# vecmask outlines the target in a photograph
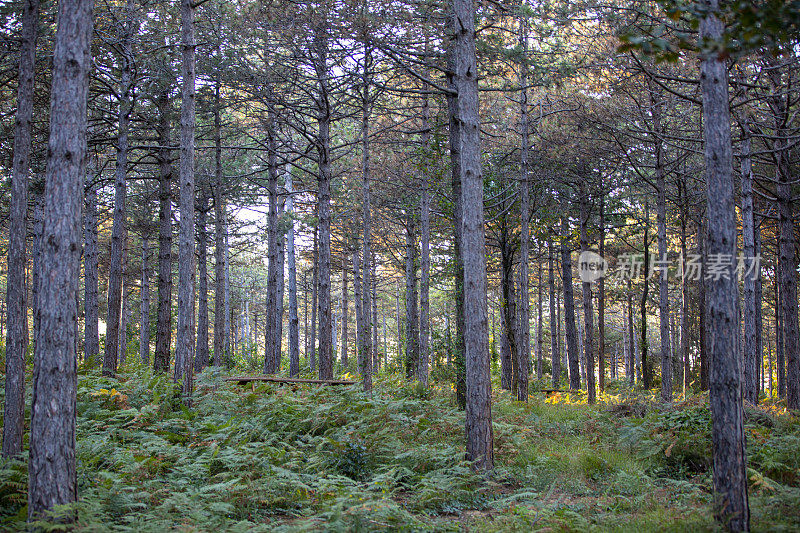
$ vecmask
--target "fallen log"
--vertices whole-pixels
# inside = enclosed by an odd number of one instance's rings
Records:
[[[356,381],[346,380],[330,380],[314,379],[292,378],[286,378],[270,376],[233,376],[224,378],[224,381],[231,382],[235,382],[242,385],[252,382],[267,382],[283,384],[303,384],[336,385],[352,385],[357,383]]]

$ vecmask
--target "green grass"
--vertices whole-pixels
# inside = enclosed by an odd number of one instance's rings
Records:
[[[464,460],[463,413],[456,408],[449,384],[436,383],[427,391],[394,375],[377,376],[374,394],[367,396],[357,388],[258,385],[253,389],[223,382],[219,372],[208,371],[199,376],[192,409],[181,408],[170,381],[140,369],[115,380],[85,373],[80,374],[78,397],[78,531],[531,531],[714,531],[708,465],[710,421],[705,398],[698,395],[665,410],[648,395],[626,390],[597,406],[588,406],[582,398],[532,396],[528,405],[512,401],[509,393],[495,390],[493,409],[497,470],[490,476],[477,475]],[[763,409],[748,418],[748,457],[751,470],[751,503],[754,531],[800,529],[800,423],[789,415]],[[24,530],[26,474],[24,461],[0,463],[0,529]]]

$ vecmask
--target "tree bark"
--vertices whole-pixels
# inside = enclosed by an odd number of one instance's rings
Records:
[[[279,232],[278,209],[278,192],[277,133],[275,127],[275,112],[270,87],[266,88],[270,95],[268,99],[267,135],[268,153],[268,195],[269,199],[268,218],[268,262],[266,314],[273,319],[266,320],[264,374],[272,374],[277,371],[276,366],[279,351],[277,335],[277,322],[274,318],[278,311],[277,307],[278,261],[278,236]]]
[[[197,216],[198,271],[198,292],[197,341],[194,365],[195,372],[199,373],[210,364],[209,343],[209,325],[208,292],[207,251],[208,234],[206,225],[207,213],[209,209],[207,193],[204,188],[201,192],[201,198]]]
[[[419,381],[427,388],[429,379],[430,353],[430,299],[429,295],[430,283],[430,173],[428,166],[431,160],[430,147],[430,131],[428,94],[425,93],[423,103],[423,119],[421,140],[423,147],[423,155],[424,159],[420,203],[421,270],[420,291],[420,310],[419,333],[420,338],[419,355],[419,363],[417,374]]]
[[[488,343],[486,290],[487,286],[486,271],[484,221],[477,64],[475,40],[475,8],[472,0],[452,0],[451,29],[454,38],[452,48],[454,63],[453,81],[457,92],[456,119],[459,124],[460,141],[461,211],[461,254],[464,271],[464,354],[466,373],[466,456],[478,471],[490,471],[494,468],[493,436],[491,420],[491,388]]]
[[[406,289],[405,293],[406,325],[406,362],[405,366],[406,376],[408,380],[416,379],[419,361],[419,320],[417,302],[417,253],[416,230],[416,215],[413,208],[408,208],[406,215],[406,240],[405,275]]]
[[[340,359],[342,366],[346,369],[348,365],[348,322],[349,316],[348,274],[347,255],[346,253],[342,258],[342,302],[341,307],[342,323],[341,327],[342,333]]]
[[[744,324],[743,351],[742,358],[744,365],[744,399],[754,404],[758,401],[758,386],[756,344],[756,318],[755,275],[748,272],[743,277],[743,308]],[[742,140],[740,149],[741,169],[741,205],[743,256],[745,268],[755,256],[752,173],[752,165],[750,153],[751,139],[748,120],[746,118],[740,125],[742,132]]]
[[[130,115],[132,110],[133,68],[132,42],[134,29],[133,13],[134,7],[134,0],[126,0],[124,17],[120,31],[121,74],[119,93],[118,125],[115,180],[115,196],[110,258],[108,292],[108,313],[106,323],[106,338],[103,365],[103,375],[112,376],[117,372],[120,342],[120,328],[123,275],[123,251],[125,243],[126,223],[126,180],[128,156]]]
[[[559,346],[559,340],[556,297],[553,259],[554,259],[553,243],[551,238],[548,242],[548,275],[549,297],[549,316],[551,340],[551,352],[552,384],[553,388],[558,388],[561,376],[561,360]]]
[[[193,381],[195,268],[194,248],[195,242],[194,210],[195,196],[194,165],[195,101],[195,60],[194,7],[193,0],[181,0],[182,80],[180,159],[179,191],[180,195],[179,253],[178,311],[175,352],[176,356],[174,380],[180,383],[184,403],[190,403]]]
[[[572,272],[571,251],[569,247],[569,223],[568,216],[565,210],[561,218],[561,251],[562,281],[563,289],[567,356],[569,368],[569,385],[571,390],[579,390],[581,386],[579,353],[578,352],[576,325],[572,279]],[[566,209],[567,202],[562,202],[562,207]]]
[[[297,273],[294,238],[295,234],[294,219],[293,186],[293,177],[291,168],[287,165],[285,172],[285,185],[287,192],[286,209],[289,219],[287,234],[288,295],[289,299],[289,329],[288,333],[289,367],[290,377],[298,377],[300,371],[299,348],[299,325],[297,291]]]
[[[96,366],[99,353],[99,281],[98,248],[97,187],[92,181],[96,176],[87,174],[87,184],[85,188],[84,225],[84,303],[85,314],[84,321],[84,364],[91,369]]]
[[[371,110],[371,100],[370,93],[372,57],[370,46],[364,46],[364,57],[361,137],[362,147],[362,206],[363,228],[362,251],[363,255],[362,274],[362,322],[363,328],[360,349],[362,358],[359,369],[361,374],[364,391],[372,391],[372,362],[374,346],[371,338],[373,322],[371,317],[370,270],[370,261],[372,257],[371,242],[371,214],[370,181],[371,175],[369,133],[369,121]]]
[[[715,493],[715,515],[727,529],[735,531],[749,531],[749,516],[745,446],[743,419],[741,371],[737,350],[738,324],[736,309],[738,290],[732,267],[728,264],[727,275],[708,281],[709,326],[711,357],[710,396],[714,460],[713,477]],[[705,153],[708,221],[708,257],[736,257],[736,223],[735,216],[727,68],[725,59],[716,51],[702,56],[700,67],[700,84],[703,101],[703,122]],[[715,0],[704,0],[703,5],[709,10],[700,23],[700,39],[721,40],[725,26],[716,16],[719,11],[719,2]]]
[[[15,121],[9,221],[9,237],[7,287],[6,301],[7,309],[7,324],[4,411],[2,458],[8,458],[22,453],[23,443],[25,400],[25,355],[27,348],[25,267],[27,262],[25,248],[27,232],[28,176],[30,168],[31,130],[35,66],[35,51],[38,34],[39,14],[39,0],[26,0],[23,5],[20,55],[18,73],[17,106]]]
[[[646,199],[645,204],[645,222],[643,242],[644,253],[643,284],[643,288],[640,303],[640,360],[643,386],[645,390],[651,389],[652,381],[652,376],[648,358],[648,352],[649,346],[647,334],[647,300],[649,292],[649,279],[651,267],[649,247],[649,238],[650,218],[649,203]]]
[[[170,136],[169,111],[170,107],[169,90],[165,87],[160,93],[157,100],[157,106],[159,114],[158,136],[161,147],[158,154],[159,164],[159,205],[158,298],[156,341],[154,356],[154,371],[163,373],[168,371],[170,363],[172,299],[172,193],[171,189],[172,169],[172,156],[168,148],[170,144]]]
[[[584,356],[586,368],[585,372],[587,387],[587,399],[589,404],[594,404],[596,400],[596,392],[594,358],[594,335],[593,312],[593,303],[591,283],[584,281],[582,284],[582,292],[584,315]],[[588,198],[585,186],[582,182],[580,203],[581,209],[581,223],[580,227],[581,251],[588,251],[588,225],[590,216]]]
[[[507,220],[505,216],[501,221],[500,237],[501,259],[501,303],[503,322],[503,340],[501,386],[511,390],[514,395],[518,394],[519,386],[520,362],[520,351],[519,340],[517,336],[516,320],[517,316],[515,286],[513,278],[513,253]]]
[[[150,353],[150,274],[151,270],[150,263],[150,242],[147,237],[143,237],[142,242],[142,260],[141,283],[140,329],[139,357],[142,364],[149,365]]]
[[[283,221],[279,219],[279,225],[281,229],[278,236],[278,268],[277,291],[277,311],[275,315],[275,336],[276,340],[274,369],[276,373],[280,371],[282,364],[283,323],[284,311],[285,268],[285,253],[286,249],[285,242],[285,235],[283,229]],[[279,205],[279,217],[283,212],[284,206],[282,200]],[[265,318],[269,321],[269,316]]]
[[[75,502],[77,497],[76,462],[76,388],[77,384],[75,330],[71,325],[77,320],[76,296],[79,282],[81,243],[81,206],[86,165],[86,143],[88,74],[91,64],[92,2],[88,0],[63,0],[59,3],[52,72],[50,124],[45,192],[45,213],[42,244],[41,269],[49,274],[41,278],[38,312],[40,326],[36,334],[31,415],[28,498],[28,518],[36,518],[58,506]],[[63,521],[72,522],[75,517],[70,513]]]
[[[214,196],[215,263],[214,316],[214,353],[213,364],[220,367],[228,356],[226,351],[227,341],[226,343],[225,282],[226,260],[225,245],[224,202],[222,166],[220,100],[220,84],[218,74],[214,90],[214,146],[215,172],[212,192]]]
[[[529,173],[528,157],[529,153],[528,96],[527,91],[528,31],[526,15],[521,15],[519,23],[519,41],[522,51],[522,59],[519,67],[520,105],[520,131],[521,135],[520,156],[520,210],[521,214],[520,251],[520,303],[519,328],[520,332],[518,358],[517,399],[521,401],[527,402],[530,361],[530,309],[529,286],[529,251],[530,233],[529,228],[530,206]],[[541,379],[541,352],[537,344],[537,379]]]
[[[597,280],[598,290],[597,296],[598,306],[598,365],[599,389],[602,393],[605,389],[605,355],[606,351],[605,318],[605,278],[601,277]],[[599,255],[604,257],[605,249],[605,191],[601,179],[600,188],[599,219],[598,223],[599,227]],[[616,368],[612,359],[612,379],[616,377]]]
[[[317,351],[316,346],[318,298],[318,280],[319,270],[318,266],[319,260],[318,246],[319,240],[319,229],[317,225],[314,229],[312,256],[313,269],[312,278],[312,310],[311,333],[309,349],[310,353],[306,355],[307,362],[310,362],[310,369],[312,372],[316,371],[316,355]]]

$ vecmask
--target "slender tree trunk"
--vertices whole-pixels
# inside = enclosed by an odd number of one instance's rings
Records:
[[[635,382],[635,338],[633,314],[633,292],[630,278],[628,278],[626,295],[627,301],[627,318],[628,340],[629,345],[628,352],[628,358],[626,358],[626,376],[630,385],[633,386]]]
[[[156,337],[156,343],[154,355],[154,371],[163,373],[169,371],[171,338],[172,266],[172,205],[171,200],[172,156],[168,148],[170,144],[169,105],[169,91],[165,88],[159,95],[157,103],[159,114],[158,136],[161,148],[158,155],[159,161],[159,207],[158,300]]]
[[[416,230],[416,216],[412,208],[408,208],[406,215],[406,241],[405,274],[406,288],[405,297],[406,319],[406,363],[405,367],[407,380],[411,380],[417,378],[419,359],[419,322],[417,302],[417,253]]]
[[[715,514],[725,527],[734,531],[749,531],[749,514],[743,417],[741,372],[736,341],[738,328],[736,309],[738,290],[733,271],[729,264],[727,275],[708,282],[709,298],[711,364],[710,395],[714,460],[713,476],[715,495]],[[713,254],[724,254],[734,258],[736,250],[736,223],[735,216],[727,68],[725,59],[715,52],[704,56],[700,64],[707,193],[708,231],[708,256],[719,257]],[[718,0],[705,0],[702,5],[709,10],[700,23],[700,39],[720,40],[725,26],[716,16],[719,9]]]
[[[214,91],[214,149],[215,171],[213,187],[212,191],[214,196],[215,263],[214,316],[214,355],[213,364],[221,367],[228,354],[226,352],[225,330],[226,319],[225,308],[225,265],[226,257],[225,250],[224,203],[222,167],[220,100],[220,86],[219,73],[217,76]]]
[[[342,324],[342,336],[340,358],[341,363],[344,368],[347,368],[348,364],[348,314],[349,309],[348,280],[348,276],[347,255],[345,254],[342,259],[342,302],[341,306]]]
[[[466,375],[466,445],[467,457],[479,471],[490,471],[494,468],[493,436],[491,420],[491,387],[488,345],[486,287],[486,272],[484,221],[477,64],[475,38],[475,8],[472,0],[452,0],[451,27],[454,38],[452,49],[455,67],[453,77],[457,93],[457,118],[460,136],[461,208],[461,253],[464,272],[464,348]]]
[[[543,312],[542,308],[543,290],[542,280],[543,270],[541,259],[538,260],[537,297],[537,329],[536,352],[536,365],[537,381],[542,381],[543,365]]]
[[[464,333],[465,329],[464,304],[464,267],[461,254],[462,244],[462,189],[461,166],[461,127],[458,117],[458,100],[457,96],[458,89],[454,74],[456,66],[455,54],[450,49],[448,56],[448,88],[453,92],[446,95],[449,121],[448,133],[451,168],[451,182],[453,209],[453,222],[454,238],[453,257],[455,274],[454,278],[454,291],[456,322],[456,331],[454,347],[455,373],[455,393],[457,405],[464,410],[466,403],[466,378]],[[449,0],[451,9],[454,0]]]
[[[689,286],[687,282],[687,275],[684,269],[681,279],[681,299],[680,330],[681,358],[683,361],[683,385],[684,395],[690,390],[691,379],[690,344],[689,323]],[[687,259],[687,237],[688,199],[686,193],[686,183],[685,178],[680,181],[679,189],[681,201],[681,218],[680,222],[681,228],[681,260],[685,263]]]
[[[371,258],[371,272],[370,276],[371,284],[371,302],[372,318],[371,322],[372,326],[372,339],[371,350],[373,363],[372,364],[371,373],[379,369],[378,346],[378,323],[377,310],[378,306],[377,295],[377,282],[376,259],[374,252],[373,251]]]
[[[420,209],[421,235],[421,269],[420,292],[420,319],[419,326],[420,343],[419,364],[417,375],[420,382],[427,387],[429,378],[430,354],[430,299],[429,295],[430,279],[430,174],[428,167],[431,158],[430,149],[430,131],[428,96],[426,92],[423,102],[423,132],[421,136],[422,140],[424,159]]]
[[[141,363],[145,365],[149,365],[150,353],[150,274],[151,270],[150,263],[150,242],[145,236],[142,240],[142,261],[141,284],[140,328],[140,347],[139,354]]]
[[[551,339],[551,349],[552,385],[556,390],[559,386],[561,374],[561,361],[559,347],[559,340],[556,297],[553,259],[554,255],[552,238],[548,242],[548,274],[549,296],[549,316]]]
[[[756,400],[758,400],[758,394],[763,390],[764,382],[764,378],[763,365],[764,361],[763,354],[763,312],[762,308],[763,294],[763,288],[760,263],[762,249],[760,223],[754,220],[754,256],[759,263],[753,274],[755,278],[755,332],[756,356],[757,366],[760,370],[756,395]]]
[[[520,169],[520,204],[521,220],[520,243],[520,324],[519,353],[517,397],[518,400],[527,402],[530,361],[530,309],[529,286],[529,251],[530,233],[529,228],[530,206],[529,173],[528,165],[529,139],[527,88],[528,32],[526,15],[521,15],[519,23],[519,41],[522,51],[522,60],[520,66],[519,83],[520,89],[520,130],[521,134]],[[541,379],[541,352],[537,344],[537,379]],[[541,301],[538,307],[541,311]]]
[[[709,390],[710,360],[707,339],[708,309],[706,303],[706,292],[707,284],[703,275],[699,282],[698,312],[699,318],[699,339],[700,379],[700,388],[703,392]],[[705,223],[700,223],[698,229],[698,239],[699,251],[704,265],[707,262],[706,229]]]
[[[268,151],[268,195],[269,199],[268,218],[268,262],[267,285],[267,299],[266,314],[274,319],[266,320],[264,374],[275,374],[279,348],[279,342],[277,338],[277,322],[274,318],[278,311],[277,307],[278,263],[278,245],[279,231],[278,208],[278,190],[277,134],[275,124],[275,112],[271,94],[268,103],[267,137]],[[268,93],[272,90],[267,88]]]
[[[297,292],[297,273],[294,238],[295,234],[293,196],[293,177],[291,168],[287,164],[285,175],[285,184],[287,192],[286,209],[289,219],[287,234],[287,256],[288,278],[289,316],[288,347],[290,377],[297,377],[300,371],[299,348],[299,326]]]
[[[99,353],[99,281],[98,248],[97,185],[90,181],[85,189],[86,193],[84,212],[84,300],[85,317],[84,322],[84,364],[91,369],[96,366]],[[87,181],[96,179],[94,175],[87,174]],[[95,160],[91,157],[90,162]]]
[[[194,315],[195,283],[195,259],[194,255],[195,243],[194,208],[195,200],[194,159],[195,105],[195,60],[194,5],[192,0],[181,0],[182,81],[180,160],[179,191],[180,195],[178,310],[176,337],[176,356],[174,380],[181,383],[181,391],[184,403],[190,403],[193,381]]]
[[[208,197],[206,191],[202,189],[201,194],[200,208],[197,213],[198,243],[198,307],[197,342],[195,358],[195,372],[199,373],[210,364],[209,343],[208,284],[207,259],[207,248],[208,236],[206,224],[207,212],[209,208],[208,203]]]
[[[645,205],[644,249],[643,288],[640,304],[640,358],[643,386],[645,390],[650,389],[652,382],[651,375],[651,371],[648,360],[648,350],[649,346],[647,334],[647,300],[649,292],[649,281],[651,266],[650,259],[649,244],[650,213],[647,199]]]
[[[52,71],[50,125],[45,192],[45,213],[42,244],[41,269],[49,274],[42,277],[37,311],[40,326],[36,332],[28,473],[28,518],[37,518],[58,506],[75,502],[77,497],[76,463],[75,450],[77,363],[74,327],[64,327],[77,321],[76,296],[79,282],[81,243],[81,206],[86,165],[86,145],[88,74],[91,64],[92,2],[88,0],[63,0],[59,3]],[[68,522],[74,521],[74,513],[62,518]]]
[[[500,318],[500,327],[502,331],[500,345],[500,372],[501,370],[500,381],[501,389],[510,391],[512,388],[513,377],[512,362],[513,357],[510,339],[508,333],[507,318],[504,308],[499,314]]]
[[[317,351],[316,346],[318,297],[319,254],[318,252],[319,228],[315,227],[314,231],[312,257],[313,264],[312,283],[312,318],[311,323],[310,352],[306,357],[308,363],[310,360],[310,369],[312,372],[316,371],[316,355]]]
[[[564,299],[564,304],[567,356],[569,367],[569,387],[573,390],[579,390],[581,386],[580,373],[580,363],[577,342],[577,338],[572,280],[572,272],[571,251],[569,247],[569,223],[568,216],[565,210],[561,218],[561,252],[562,280]],[[563,202],[562,207],[566,208],[567,203]]]
[[[756,330],[755,274],[747,272],[743,277],[743,307],[744,323],[743,352],[742,357],[744,364],[744,399],[754,404],[757,403],[758,387],[757,381]],[[750,146],[751,142],[748,122],[746,118],[740,125],[742,130],[742,140],[740,149],[741,169],[741,206],[743,253],[745,263],[752,261],[755,256],[752,177],[752,165],[750,155]]]
[[[513,253],[507,221],[504,217],[501,221],[500,237],[501,257],[501,304],[503,320],[503,342],[502,375],[504,384],[516,397],[519,387],[520,361],[519,352],[520,348],[516,325],[516,301],[515,286],[513,278]],[[510,358],[506,359],[505,347]]]
[[[9,238],[6,304],[7,308],[7,324],[4,411],[2,458],[8,458],[22,453],[23,443],[25,400],[25,355],[27,348],[25,267],[27,263],[25,247],[27,233],[28,177],[30,167],[31,131],[35,66],[35,56],[39,19],[39,0],[25,0],[23,6],[15,124],[9,219]]]
[[[115,375],[119,359],[121,307],[123,276],[123,249],[125,244],[126,222],[126,180],[128,156],[130,114],[132,110],[133,64],[132,42],[134,27],[133,15],[134,5],[133,0],[126,0],[124,17],[120,31],[121,73],[119,95],[117,150],[116,157],[114,209],[109,272],[108,295],[108,313],[106,323],[106,338],[103,365],[103,374],[107,376]]]
[[[586,367],[585,374],[586,376],[588,403],[593,404],[596,400],[595,368],[594,363],[594,335],[593,312],[593,302],[591,282],[582,282],[582,293],[585,325],[584,328],[584,356]],[[587,193],[583,184],[581,184],[581,196],[580,200],[581,210],[581,224],[580,229],[581,247],[582,251],[588,251],[588,225],[590,216]]]
[[[605,389],[605,354],[606,350],[605,319],[605,278],[601,277],[597,280],[598,290],[597,298],[598,302],[598,365],[599,389],[602,393]],[[605,192],[601,179],[600,188],[599,223],[599,255],[604,257],[605,249]],[[612,360],[612,379],[616,377],[616,369]]]
[[[280,371],[282,364],[283,323],[284,311],[285,268],[285,253],[286,249],[285,240],[285,235],[282,230],[278,236],[278,263],[277,298],[277,311],[275,317],[275,336],[276,340],[274,370],[276,373]],[[282,215],[284,206],[282,201],[279,210]],[[265,321],[269,322],[269,317],[267,316]],[[282,221],[278,223],[282,224]]]
[[[363,255],[362,274],[362,335],[360,347],[361,358],[359,370],[362,377],[364,391],[372,391],[372,363],[374,346],[371,340],[372,321],[370,313],[371,308],[370,281],[370,260],[372,256],[371,243],[371,214],[370,181],[371,176],[369,134],[369,121],[371,110],[371,98],[370,93],[371,75],[370,71],[372,64],[371,46],[364,46],[364,57],[361,137],[362,147],[362,206],[363,228],[362,251]]]

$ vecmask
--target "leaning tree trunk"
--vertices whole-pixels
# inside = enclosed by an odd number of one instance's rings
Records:
[[[154,371],[164,373],[169,370],[170,360],[172,304],[172,197],[171,185],[172,173],[172,156],[170,152],[169,95],[168,89],[164,88],[156,101],[159,114],[158,134],[160,147],[158,154],[159,166],[159,238],[158,261],[158,301],[155,350],[154,355]]]
[[[16,117],[15,122],[9,221],[9,236],[7,290],[7,322],[5,391],[2,457],[6,458],[20,454],[23,449],[25,398],[25,355],[27,347],[25,270],[26,264],[25,244],[27,232],[28,174],[30,165],[31,133],[36,45],[39,20],[39,0],[26,0],[23,6]]]
[[[134,27],[133,15],[134,5],[133,0],[127,0],[125,6],[125,14],[120,33],[121,71],[119,96],[118,125],[115,179],[115,190],[108,287],[108,311],[106,325],[106,337],[103,364],[103,375],[112,376],[116,374],[119,355],[120,335],[124,336],[124,332],[120,333],[121,306],[123,275],[123,251],[125,243],[126,207],[126,176],[127,172],[130,117],[132,110],[133,68],[132,42]]]
[[[285,184],[287,192],[286,209],[289,219],[289,225],[287,233],[288,292],[289,302],[289,327],[288,338],[289,360],[289,371],[290,377],[297,377],[300,371],[299,348],[299,326],[297,292],[297,272],[294,239],[295,232],[294,219],[292,169],[287,165],[285,176]]]
[[[568,216],[565,212],[561,218],[561,252],[562,280],[564,299],[567,356],[569,368],[569,387],[573,390],[579,390],[581,386],[580,373],[580,365],[578,349],[572,280],[572,271],[571,252],[569,246],[569,225]],[[567,203],[563,201],[562,206],[566,209]]]
[[[176,356],[174,380],[180,383],[184,403],[189,403],[192,391],[193,373],[195,266],[194,250],[195,246],[194,208],[195,196],[194,167],[195,97],[195,63],[194,4],[192,0],[181,0],[181,40],[183,52],[182,65],[182,76],[183,82],[181,112],[180,164],[179,187],[180,200],[178,310],[175,352]]]
[[[585,372],[587,388],[587,399],[589,404],[595,403],[596,399],[596,394],[594,360],[594,342],[593,303],[591,282],[582,281],[582,292],[584,315],[584,356],[586,368]],[[588,225],[590,213],[589,212],[588,198],[583,184],[581,184],[581,196],[580,200],[581,212],[580,232],[581,246],[581,250],[584,252],[588,250]]]
[[[713,462],[713,475],[716,517],[728,529],[735,531],[749,531],[749,515],[742,396],[741,372],[737,342],[739,325],[736,312],[738,293],[737,282],[731,265],[727,265],[726,275],[708,281],[709,328],[711,357],[710,400],[712,418]],[[703,101],[703,125],[705,144],[708,227],[708,252],[710,257],[734,257],[736,252],[736,228],[727,70],[725,58],[714,52],[705,54],[700,63],[700,83]],[[720,3],[716,0],[704,0],[703,5],[709,10],[700,23],[700,39],[721,40],[725,26],[717,17]]]
[[[208,236],[206,225],[207,212],[209,208],[207,192],[202,190],[200,205],[197,212],[198,252],[198,293],[197,340],[194,364],[195,372],[200,372],[209,365],[209,321],[208,298],[207,248]]]
[[[86,168],[86,145],[88,74],[91,64],[92,0],[61,0],[59,4],[52,68],[50,122],[45,193],[45,207],[41,259],[42,278],[39,293],[39,327],[36,331],[28,472],[28,519],[39,518],[57,506],[74,503],[77,497],[76,460],[76,412],[77,360],[74,323],[77,319],[76,297],[79,283],[81,247],[81,204],[83,200],[83,184]],[[70,513],[63,520],[70,522],[76,517]]]
[[[464,273],[464,349],[466,377],[466,456],[479,471],[488,471],[494,468],[493,437],[491,418],[491,390],[487,322],[487,289],[484,220],[477,63],[475,37],[475,8],[472,0],[452,0],[451,27],[453,34],[452,52],[455,66],[453,80],[457,91],[456,108],[456,120],[459,124],[460,142],[461,208],[461,254]]]

